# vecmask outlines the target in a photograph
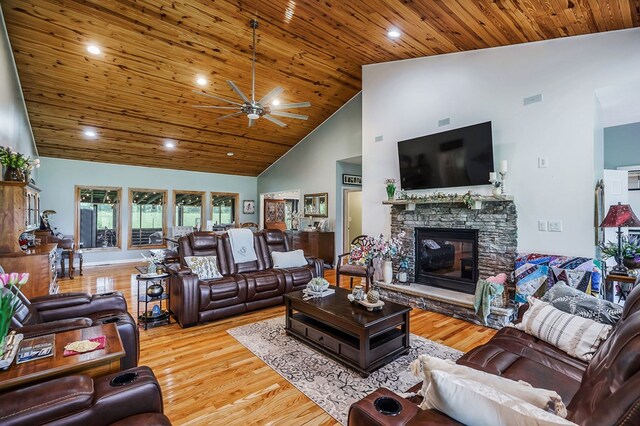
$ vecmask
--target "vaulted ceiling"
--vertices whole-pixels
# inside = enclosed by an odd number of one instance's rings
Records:
[[[253,1],[187,0],[183,1],[139,0],[4,0],[2,7],[38,149],[41,156],[254,176],[259,174],[357,93],[361,87],[361,65],[541,40],[640,26],[640,0],[285,0]],[[282,128],[262,118],[250,129],[245,116],[216,121],[225,112],[197,109],[192,105],[225,105],[193,93],[198,75],[208,79],[203,91],[229,99],[237,99],[225,81],[231,78],[246,94],[251,92],[251,30],[247,22],[257,16],[261,26],[258,30],[256,94],[259,98],[277,85],[285,87],[281,102],[311,101],[312,108],[291,111],[310,115],[308,122],[283,118],[289,127]],[[386,33],[393,27],[401,32],[399,39],[390,39]],[[91,43],[102,49],[97,56],[86,51]],[[166,139],[175,140],[176,148],[164,147]],[[88,129],[97,133],[92,139],[83,134]]]

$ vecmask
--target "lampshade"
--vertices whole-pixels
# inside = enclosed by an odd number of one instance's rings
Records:
[[[640,227],[640,221],[634,213],[630,205],[618,203],[619,204],[610,206],[609,210],[600,227]]]

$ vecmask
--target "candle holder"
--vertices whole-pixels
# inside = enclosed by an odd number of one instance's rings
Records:
[[[507,172],[499,172],[499,179],[497,176],[493,177],[493,173],[488,181],[493,185],[494,189],[493,191],[494,195],[502,195],[502,197],[505,193],[505,186],[506,176]]]

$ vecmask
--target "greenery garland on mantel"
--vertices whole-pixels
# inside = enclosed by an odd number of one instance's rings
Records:
[[[476,202],[489,201],[511,201],[513,198],[509,196],[490,196],[477,194],[470,191],[464,194],[449,193],[437,192],[429,194],[413,194],[409,195],[404,191],[400,191],[397,198],[392,201],[385,201],[384,204],[412,204],[445,203],[463,203],[467,208],[472,209],[476,208]]]

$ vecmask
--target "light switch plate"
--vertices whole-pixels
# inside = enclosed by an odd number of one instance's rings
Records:
[[[538,223],[538,230],[544,232],[548,231],[548,222],[545,220],[539,220]]]
[[[538,168],[547,168],[548,166],[548,157],[539,157],[538,160]]]
[[[548,224],[549,232],[562,232],[562,221],[560,220],[554,220],[549,222]]]

